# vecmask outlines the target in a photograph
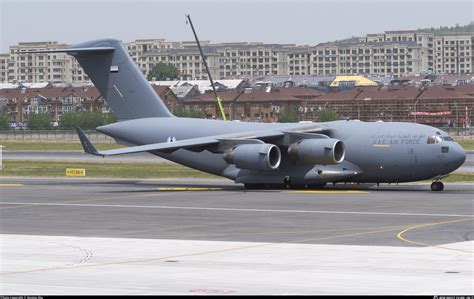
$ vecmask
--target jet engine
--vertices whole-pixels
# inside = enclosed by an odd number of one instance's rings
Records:
[[[328,165],[341,163],[344,159],[345,155],[345,146],[342,141],[335,139],[328,138],[326,139],[303,139],[289,146],[288,151],[289,156],[295,159],[306,163]]]
[[[226,162],[230,164],[235,164],[237,168],[246,169],[268,171],[274,170],[279,167],[281,160],[281,153],[278,146],[271,144],[262,143],[260,144],[247,144],[239,145],[225,151],[223,157]]]

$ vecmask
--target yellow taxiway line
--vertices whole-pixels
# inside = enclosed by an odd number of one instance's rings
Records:
[[[294,191],[288,191],[291,193],[307,193],[326,194],[366,194],[370,193],[366,191],[352,190],[296,190]]]
[[[196,187],[161,187],[156,189],[159,191],[211,191],[224,190],[221,188],[214,188]]]
[[[451,221],[439,222],[423,224],[418,225],[409,227],[402,231],[398,233],[396,237],[400,240],[409,243],[422,246],[428,247],[432,247],[449,250],[463,252],[471,254],[474,252],[472,251],[452,248],[444,246],[430,244],[406,239],[403,235],[407,232],[413,230],[421,228],[429,227],[438,225],[456,223],[470,221],[474,221],[474,217],[472,218],[468,218],[457,220]]]

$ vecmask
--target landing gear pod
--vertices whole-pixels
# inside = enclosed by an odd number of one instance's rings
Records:
[[[327,138],[329,139],[304,139],[290,145],[288,149],[288,154],[293,158],[309,164],[318,164],[327,165],[338,164],[344,161],[345,153],[345,145],[341,140]]]
[[[262,143],[264,144],[247,144],[236,146],[224,152],[223,159],[230,164],[235,164],[237,168],[254,170],[269,171],[275,170],[279,167],[281,160],[281,153],[279,147],[275,145]]]

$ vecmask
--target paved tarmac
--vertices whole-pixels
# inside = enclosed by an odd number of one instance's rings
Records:
[[[228,180],[199,180],[193,179],[165,180],[49,179],[11,179],[1,178],[1,188],[1,232],[11,234],[110,237],[257,242],[290,242],[303,240],[307,243],[400,246],[413,246],[396,237],[397,233],[407,228],[424,224],[441,223],[410,231],[408,235],[418,241],[435,245],[474,240],[474,226],[472,221],[474,212],[473,199],[474,184],[447,184],[443,192],[431,192],[428,184],[385,185],[380,187],[362,187],[352,190],[349,185],[319,191],[293,190],[248,191]]]
[[[431,192],[428,184],[385,185],[380,187],[343,185],[319,191],[295,190],[248,191],[230,181],[193,179],[155,180],[60,178],[0,178],[0,295],[93,294],[432,294],[473,294],[474,232],[474,184],[446,184],[443,192]]]

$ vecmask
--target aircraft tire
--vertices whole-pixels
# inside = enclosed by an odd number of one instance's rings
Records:
[[[444,184],[441,182],[433,182],[431,185],[431,190],[434,191],[443,191],[444,187]]]
[[[438,189],[439,187],[439,191],[443,191],[444,189],[444,184],[442,182],[438,182],[438,187],[439,185]]]

